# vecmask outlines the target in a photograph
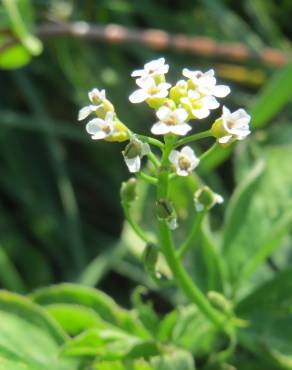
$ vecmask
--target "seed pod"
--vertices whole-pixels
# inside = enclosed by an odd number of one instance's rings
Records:
[[[120,193],[121,198],[123,202],[128,203],[130,203],[136,200],[137,198],[137,191],[136,193],[137,187],[137,182],[136,178],[133,178],[133,177],[128,180],[124,182],[122,182]]]

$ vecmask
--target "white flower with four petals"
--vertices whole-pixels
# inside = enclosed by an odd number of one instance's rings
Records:
[[[104,139],[109,136],[113,134],[115,132],[113,120],[114,114],[113,112],[107,112],[105,118],[106,119],[96,118],[95,118],[88,122],[86,126],[86,131],[91,135],[93,140],[97,140]]]
[[[186,146],[181,149],[181,151],[174,150],[170,153],[169,157],[169,161],[174,165],[176,172],[178,176],[186,176],[190,175],[193,170],[198,166],[200,159],[196,156],[194,150],[188,146]]]
[[[122,153],[124,157],[125,162],[130,172],[133,173],[139,172],[139,171],[141,167],[141,160],[144,156],[148,155],[151,151],[150,147],[148,143],[144,143],[138,139],[133,135],[125,149]]]
[[[152,127],[151,132],[156,135],[164,135],[170,133],[177,135],[183,136],[189,131],[193,128],[188,124],[186,122],[187,116],[188,118],[188,113],[185,109],[181,108],[177,108],[173,110],[166,106],[162,106],[157,110],[156,114],[159,120],[159,121],[155,123]]]
[[[231,141],[238,140],[242,140],[246,138],[251,132],[249,127],[249,123],[251,118],[244,109],[239,109],[232,113],[231,113],[229,109],[223,106],[223,113],[221,118],[222,120],[222,127],[226,134],[218,139],[218,143],[225,144]]]
[[[169,69],[169,65],[165,64],[165,58],[160,58],[149,62],[144,65],[144,69],[141,69],[133,71],[131,75],[133,77],[139,77],[143,79],[159,75],[163,75],[167,73]]]
[[[136,83],[141,88],[135,91],[130,95],[129,99],[131,103],[140,103],[150,98],[163,98],[167,97],[168,93],[168,89],[172,86],[168,83],[161,83],[157,85],[155,81],[152,77],[148,77],[150,78],[142,79],[138,79],[137,78]]]

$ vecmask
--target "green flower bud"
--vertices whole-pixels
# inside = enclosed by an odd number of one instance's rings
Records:
[[[196,191],[196,192],[194,196],[194,201],[197,212],[201,212],[203,211],[210,210],[214,205],[223,203],[224,200],[223,197],[218,194],[214,193],[208,186],[205,186]]]
[[[180,99],[187,96],[188,87],[186,82],[183,80],[179,81],[178,81],[176,85],[170,89],[170,97],[177,105],[180,104]]]
[[[214,307],[215,307],[222,311],[222,312],[229,313],[232,311],[232,306],[231,302],[226,299],[221,293],[214,291],[209,291],[207,294],[208,298]]]
[[[136,178],[130,178],[128,181],[122,182],[120,193],[121,198],[123,202],[130,203],[131,203],[137,199],[137,195],[136,191],[137,187],[137,182]]]

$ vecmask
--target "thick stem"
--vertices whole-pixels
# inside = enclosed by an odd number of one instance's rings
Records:
[[[221,330],[224,319],[221,314],[212,307],[208,300],[192,280],[184,268],[184,267],[179,258],[177,257],[170,230],[165,220],[159,220],[159,234],[161,249],[172,272],[174,279],[187,298],[196,305],[200,310],[217,328]],[[162,166],[158,178],[157,200],[168,197],[168,186],[169,164],[168,156],[173,147],[172,141],[168,138],[166,138],[166,143],[162,158]]]

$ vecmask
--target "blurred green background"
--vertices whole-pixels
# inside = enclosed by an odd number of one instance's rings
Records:
[[[292,1],[287,0],[199,0],[162,1],[148,0],[52,1],[4,0],[0,7],[0,210],[0,286],[18,292],[27,292],[37,287],[61,281],[74,281],[93,286],[98,285],[127,305],[129,292],[136,283],[147,283],[143,269],[133,257],[133,253],[119,241],[123,226],[123,217],[119,201],[119,189],[121,181],[130,177],[120,154],[124,145],[115,143],[94,142],[86,135],[83,123],[77,123],[77,111],[87,103],[87,92],[94,87],[105,88],[121,119],[131,128],[140,133],[147,133],[154,119],[153,112],[145,105],[129,105],[128,96],[136,87],[130,76],[131,70],[139,68],[147,61],[164,56],[170,65],[169,80],[173,82],[180,78],[182,68],[199,69],[215,68],[219,81],[231,85],[232,93],[224,102],[230,108],[244,107],[253,114],[253,126],[256,130],[248,142],[238,146],[231,158],[226,151],[200,170],[208,184],[228,200],[237,182],[245,176],[245,168],[259,156],[263,147],[288,145],[292,140],[292,113],[291,109],[292,85],[292,67],[289,62],[291,32]],[[55,24],[82,21],[102,26],[114,23],[136,30],[156,28],[171,33],[178,33],[193,37],[202,36],[210,38],[217,42],[236,42],[248,48],[253,56],[268,47],[287,54],[287,63],[270,63],[254,58],[245,58],[237,62],[221,55],[207,56],[174,49],[156,50],[140,44],[114,44],[107,40],[100,41],[67,37],[51,37],[38,41],[37,29],[46,23]],[[224,211],[224,207],[214,212],[214,226],[219,226]],[[11,34],[21,38],[18,48],[10,47]],[[198,125],[198,131],[213,121],[207,119]],[[276,262],[269,260],[276,269]]]

